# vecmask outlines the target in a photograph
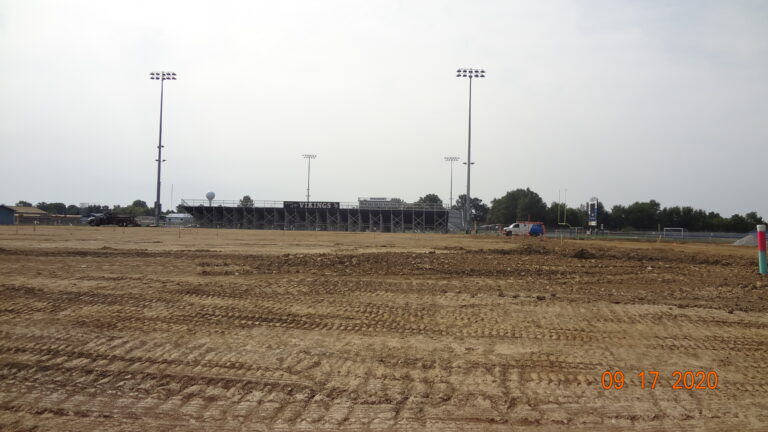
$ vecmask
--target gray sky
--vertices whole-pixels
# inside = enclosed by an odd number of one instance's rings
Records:
[[[449,199],[449,167],[444,155],[466,157],[468,81],[454,76],[462,65],[487,69],[488,76],[473,85],[473,156],[472,195],[488,201],[518,187],[530,187],[551,203],[565,187],[573,207],[595,195],[608,206],[656,198],[663,206],[688,205],[729,215],[754,210],[768,217],[766,186],[768,119],[768,1],[221,1],[76,1],[0,0],[0,201],[10,205],[18,200],[77,203],[125,204],[137,199],[154,202],[160,82],[149,80],[149,71],[176,71],[179,80],[165,83],[163,202],[166,207],[182,198],[202,198],[208,190],[216,191],[217,199],[302,200],[306,189],[306,152],[319,155],[312,165],[312,200],[353,201],[362,196],[400,197],[410,201],[430,192]],[[464,165],[455,164],[454,198],[467,187]]]

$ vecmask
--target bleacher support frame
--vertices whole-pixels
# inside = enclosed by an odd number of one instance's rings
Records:
[[[222,228],[295,230],[361,232],[429,232],[444,233],[448,231],[449,210],[440,206],[433,206],[403,203],[399,208],[373,208],[369,205],[362,208],[353,204],[344,204],[337,208],[283,208],[281,202],[260,202],[261,206],[247,207],[238,206],[233,202],[214,203],[210,205],[182,199],[182,205],[187,213],[191,214],[199,227]]]

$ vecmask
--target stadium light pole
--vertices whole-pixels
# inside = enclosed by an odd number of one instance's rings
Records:
[[[160,214],[161,208],[160,200],[161,192],[161,164],[165,161],[162,157],[162,129],[163,107],[163,100],[164,80],[176,80],[176,73],[164,71],[158,72],[150,72],[150,79],[155,80],[161,80],[161,86],[160,110],[159,133],[158,154],[157,161],[157,177],[155,209],[155,226],[159,227]]]
[[[471,118],[472,96],[472,78],[484,78],[486,73],[484,69],[465,68],[461,68],[456,70],[456,77],[465,77],[469,78],[469,111],[468,134],[468,143],[467,162],[464,163],[467,165],[467,190],[465,203],[466,221],[466,233],[470,233],[471,207],[470,189],[471,169],[473,162],[471,162]]]
[[[444,160],[450,162],[450,184],[449,205],[449,209],[450,211],[452,205],[453,205],[452,197],[453,175],[453,163],[459,160],[459,157],[453,156],[444,157]]]
[[[311,160],[316,158],[318,156],[314,154],[303,154],[302,157],[308,160],[308,168],[307,189],[307,193],[306,197],[307,199],[307,203],[309,203],[310,195],[310,182],[311,164]]]

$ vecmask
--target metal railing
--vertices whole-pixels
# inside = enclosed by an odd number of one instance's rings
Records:
[[[550,227],[546,229],[545,237],[559,239],[559,238],[568,239],[619,240],[654,241],[671,242],[695,242],[718,243],[728,244],[740,239],[750,233],[704,232],[694,232],[686,231],[682,233],[677,232],[673,234],[656,231],[620,231],[600,230],[590,233],[582,227],[566,228],[554,228]],[[502,236],[503,234],[497,229],[489,225],[478,227],[477,234]]]
[[[671,233],[660,231],[618,231],[600,230],[590,233],[582,229],[578,231],[571,229],[566,229],[559,228],[547,230],[547,236],[554,237],[575,238],[588,239],[586,238],[601,239],[647,240],[678,241],[709,242],[726,243],[735,241],[744,237],[747,233],[705,232],[694,232],[688,231]]]

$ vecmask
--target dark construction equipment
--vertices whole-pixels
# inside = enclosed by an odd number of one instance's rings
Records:
[[[115,225],[123,227],[133,226],[136,227],[141,226],[132,215],[116,215],[111,212],[106,212],[104,213],[94,213],[89,215],[87,223],[92,226],[111,225]]]

